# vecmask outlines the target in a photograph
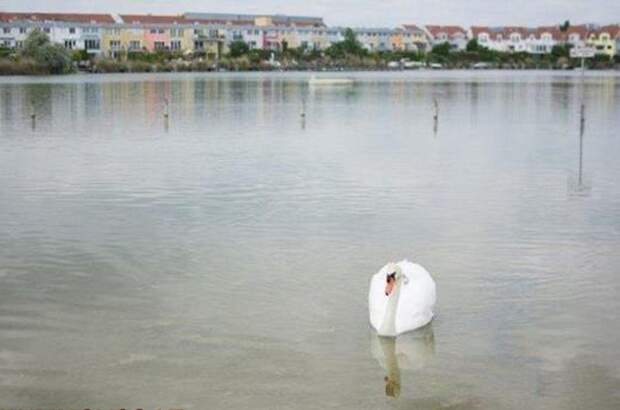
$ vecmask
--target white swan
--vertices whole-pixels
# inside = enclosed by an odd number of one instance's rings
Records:
[[[436,299],[436,284],[426,269],[419,265],[406,260],[396,263],[389,263],[371,278],[369,293],[369,309],[370,323],[380,336],[393,336],[422,327],[431,321],[433,317],[433,309]]]

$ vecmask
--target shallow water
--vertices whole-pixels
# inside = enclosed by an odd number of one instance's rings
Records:
[[[579,176],[579,108],[581,92],[578,72],[466,72],[356,73],[354,86],[308,86],[306,74],[156,74],[0,79],[0,407],[250,408],[613,409],[620,408],[620,182],[620,75],[612,73],[588,73],[584,93],[586,116],[581,183]],[[391,341],[380,340],[368,329],[367,294],[368,278],[388,261],[409,258],[425,266],[435,277],[438,289],[437,316],[429,327]],[[398,397],[386,396],[385,375],[398,382],[387,389]],[[439,103],[439,122],[432,121],[434,99]]]

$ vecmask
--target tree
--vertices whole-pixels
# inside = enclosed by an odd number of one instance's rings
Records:
[[[365,54],[365,50],[359,41],[358,41],[354,32],[351,28],[346,28],[344,35],[343,48],[346,53],[360,56]]]
[[[554,45],[551,50],[551,54],[554,59],[557,59],[561,57],[569,57],[570,49],[569,45]]]
[[[231,42],[231,43],[229,47],[229,56],[233,58],[241,57],[249,52],[249,46],[243,41],[238,40]]]
[[[479,45],[477,39],[473,38],[467,43],[466,47],[466,51],[469,52],[475,52],[479,51]]]
[[[560,26],[560,30],[561,32],[565,32],[569,29],[570,25],[570,21],[568,20],[567,20],[561,25]]]
[[[61,45],[51,43],[48,36],[39,30],[33,30],[28,36],[24,42],[24,47],[21,54],[25,57],[30,58],[53,74],[61,74],[70,72],[72,69],[71,56],[68,50]]]
[[[366,55],[367,51],[357,39],[355,33],[351,28],[347,28],[344,33],[344,40],[339,42],[334,43],[324,52],[332,58],[344,58],[348,56],[356,56],[361,57]]]
[[[447,42],[445,42],[440,44],[433,46],[431,53],[438,56],[447,57],[449,56],[451,49],[451,45]]]

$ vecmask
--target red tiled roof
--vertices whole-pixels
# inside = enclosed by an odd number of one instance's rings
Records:
[[[580,39],[585,39],[587,36],[589,31],[586,25],[577,25],[575,26],[569,26],[566,32],[565,32],[568,37],[571,34],[578,34],[580,37]]]
[[[538,27],[533,30],[533,34],[534,34],[536,38],[541,39],[544,34],[547,33],[551,34],[552,39],[556,41],[564,41],[566,37],[566,33],[562,32],[558,26],[541,26],[543,27]]]
[[[414,24],[404,24],[403,27],[406,31],[423,31],[420,27]]]
[[[474,38],[478,38],[478,36],[482,33],[488,33],[490,36],[491,32],[488,26],[472,26],[471,28],[472,34]]]
[[[465,35],[466,31],[462,27],[458,26],[447,26],[431,25],[427,25],[426,28],[433,37],[437,37],[441,33],[446,33],[449,37],[453,37],[457,34],[461,34]]]
[[[108,14],[63,13],[41,13],[37,12],[31,13],[20,12],[16,13],[8,12],[0,12],[0,21],[8,22],[11,21],[58,21],[65,22],[88,23],[94,22],[97,23],[113,23],[115,22],[112,16]]]
[[[188,23],[184,16],[180,15],[153,15],[149,14],[145,15],[123,14],[120,16],[124,23],[129,24],[181,24]]]
[[[605,33],[605,32],[610,34],[611,38],[620,38],[620,26],[618,25],[606,25],[608,26],[604,26],[597,30],[596,31],[597,36],[599,36],[603,33]]]

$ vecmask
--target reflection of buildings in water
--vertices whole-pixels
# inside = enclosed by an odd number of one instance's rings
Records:
[[[413,371],[421,369],[427,365],[434,355],[435,351],[435,344],[432,323],[419,330],[394,338],[377,336],[374,332],[371,337],[371,354],[380,364],[386,372],[384,379],[385,385],[385,392],[387,396],[396,398],[400,395],[401,389],[401,370],[408,371]]]

